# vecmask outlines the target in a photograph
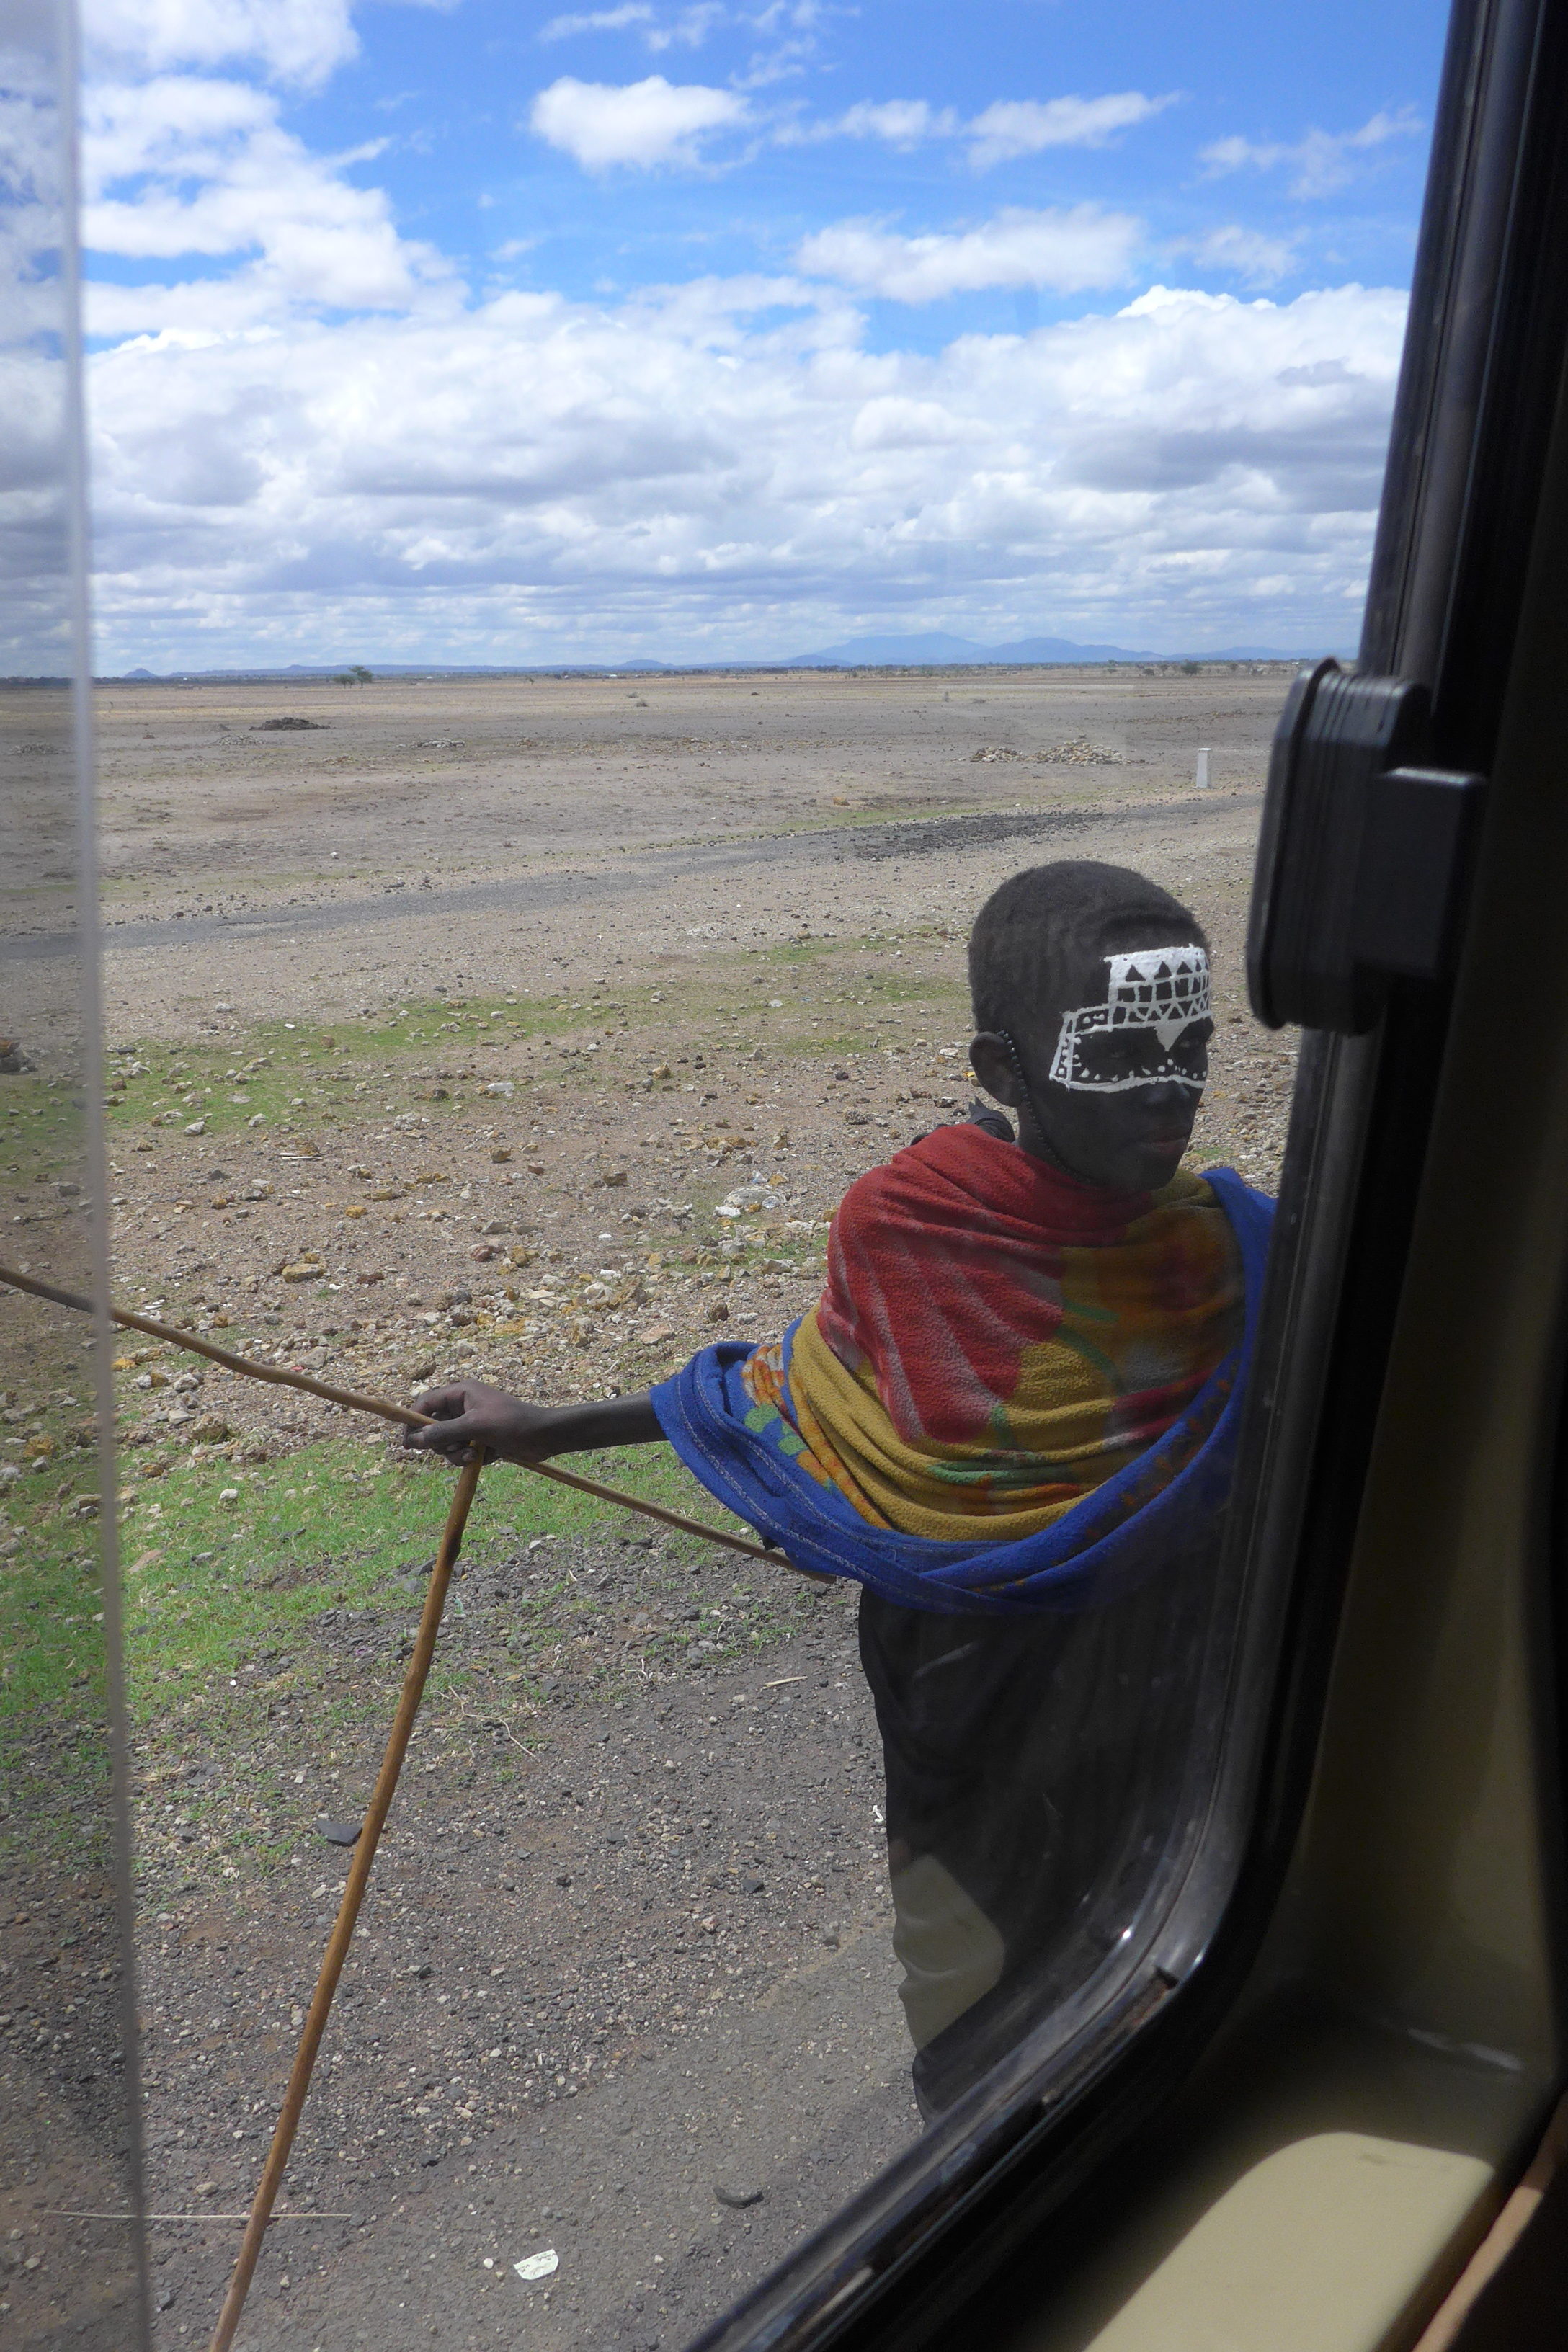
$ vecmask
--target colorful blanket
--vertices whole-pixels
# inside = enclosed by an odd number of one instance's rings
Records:
[[[1130,1588],[1224,1504],[1272,1208],[1228,1171],[1179,1177],[1156,1195],[1117,1195],[1077,1183],[973,1126],[941,1129],[853,1185],[834,1223],[824,1298],[779,1341],[755,1349],[721,1342],[653,1392],[665,1434],[704,1485],[803,1566],[858,1579],[890,1599],[924,1608],[1001,1610],[1089,1606]]]

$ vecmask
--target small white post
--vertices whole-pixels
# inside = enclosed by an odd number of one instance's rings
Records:
[[[1209,763],[1210,760],[1210,747],[1200,747],[1197,751],[1196,760],[1195,788],[1199,790],[1208,790],[1210,783]]]

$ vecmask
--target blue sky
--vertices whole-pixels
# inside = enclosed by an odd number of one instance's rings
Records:
[[[769,658],[868,631],[948,629],[988,642],[1044,633],[1187,652],[1242,640],[1302,648],[1353,644],[1415,232],[1444,21],[1433,7],[1080,6],[1013,0],[984,7],[621,0],[573,9],[301,0],[93,0],[87,12],[89,296],[101,668],[320,659]]]

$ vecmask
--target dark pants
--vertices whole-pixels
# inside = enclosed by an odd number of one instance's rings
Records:
[[[895,1950],[906,1971],[900,1993],[916,2053],[915,2083],[925,2113],[942,2107],[1008,2047],[1026,2023],[1086,1977],[1121,1936],[1176,1825],[1189,1757],[1213,1581],[1209,1544],[1159,1569],[1132,1594],[1096,1610],[1005,1618],[914,1612],[862,1591],[859,1645],[883,1739]]]

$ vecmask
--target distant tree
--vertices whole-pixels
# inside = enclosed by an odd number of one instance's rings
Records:
[[[353,674],[345,672],[334,675],[333,682],[342,687],[351,687],[359,682]]]
[[[1200,668],[1199,663],[1189,659],[1181,665],[1183,675],[1194,676],[1199,674]]]
[[[353,682],[362,686],[374,682],[373,674],[369,668],[362,665],[353,666],[352,675]]]

